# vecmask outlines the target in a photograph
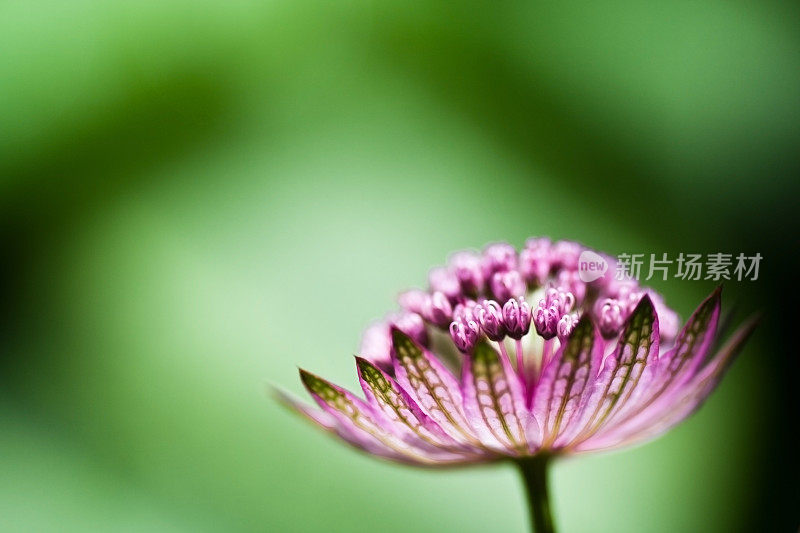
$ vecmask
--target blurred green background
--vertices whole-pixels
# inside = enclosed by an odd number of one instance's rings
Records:
[[[576,239],[610,253],[760,252],[764,257],[759,281],[727,284],[724,302],[737,303],[741,317],[761,308],[766,320],[716,394],[696,416],[658,441],[631,450],[564,461],[553,472],[555,511],[563,531],[793,531],[798,524],[796,382],[797,350],[788,343],[795,313],[786,287],[795,284],[800,128],[800,8],[781,2],[612,2],[260,1],[27,2],[0,1],[0,242],[2,246],[0,350],[0,531],[523,531],[527,522],[519,481],[510,466],[434,472],[396,467],[355,453],[288,414],[263,393],[267,382],[300,393],[296,364],[355,388],[353,354],[363,327],[391,308],[397,290],[424,283],[427,270],[457,249],[503,239],[519,245],[531,234]],[[655,284],[684,318],[713,287],[713,282],[670,281]]]

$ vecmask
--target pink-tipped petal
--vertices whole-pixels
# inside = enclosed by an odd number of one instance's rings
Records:
[[[702,302],[689,319],[684,327],[678,335],[674,347],[660,357],[657,372],[656,380],[658,388],[655,394],[659,395],[674,389],[692,378],[700,367],[706,360],[709,351],[715,339],[717,325],[719,320],[721,301],[721,286]]]
[[[311,373],[301,369],[301,380],[312,397],[324,411],[337,421],[336,432],[344,439],[359,448],[374,454],[397,460],[419,464],[437,464],[441,462],[463,460],[462,456],[442,450],[430,450],[398,435],[394,427],[374,411],[371,406],[351,393]]]
[[[533,413],[542,430],[543,445],[549,446],[554,443],[560,434],[568,430],[571,420],[592,392],[592,384],[598,373],[602,358],[604,344],[600,335],[588,316],[584,315],[570,336],[545,367],[534,394],[533,405]]]
[[[563,444],[571,443],[582,440],[594,434],[616,414],[625,409],[627,402],[640,384],[645,385],[648,379],[642,377],[650,374],[657,363],[659,347],[659,322],[655,309],[649,297],[645,296],[628,319],[613,352],[605,358],[602,370],[593,385],[593,389],[570,431],[564,435]]]
[[[479,442],[472,431],[463,411],[463,399],[458,382],[452,374],[439,360],[416,343],[401,331],[392,329],[393,345],[393,362],[397,381],[423,411],[428,416],[432,419],[450,436],[460,443],[474,444]]]
[[[456,447],[456,442],[451,438],[429,417],[422,411],[406,391],[401,388],[393,379],[380,369],[365,359],[357,357],[356,361],[360,383],[367,399],[372,406],[384,416],[387,421],[404,432],[415,436],[425,443],[443,448]]]
[[[484,340],[477,344],[472,355],[465,358],[462,373],[465,412],[473,428],[479,431],[484,442],[496,442],[512,454],[527,452],[529,448],[526,435],[526,429],[530,415],[525,406],[522,384],[507,360],[503,358]]]
[[[653,438],[667,431],[687,418],[699,409],[708,397],[713,392],[725,373],[741,350],[758,323],[758,318],[752,318],[740,327],[728,341],[694,377],[690,382],[686,383],[666,401],[659,402],[650,406],[632,421],[607,435],[601,433],[578,446],[578,451],[588,451],[621,447]]]
[[[290,410],[300,415],[308,420],[313,424],[327,431],[335,431],[337,423],[335,418],[328,413],[317,408],[310,407],[282,390],[276,388],[271,391],[278,402]]]

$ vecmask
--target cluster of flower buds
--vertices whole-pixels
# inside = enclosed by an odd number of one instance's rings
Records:
[[[508,300],[502,307],[496,300],[484,300],[479,303],[472,301],[457,305],[453,313],[454,319],[449,328],[451,336],[458,349],[465,353],[471,352],[481,333],[493,341],[501,341],[507,336],[518,340],[528,333],[532,319],[530,306],[521,298]]]
[[[545,293],[545,298],[541,299],[533,313],[533,320],[537,333],[545,339],[548,340],[556,336],[558,332],[558,326],[561,319],[571,311],[576,302],[575,297],[572,293],[561,287],[557,288],[549,287]]]
[[[468,351],[482,334],[493,340],[509,336],[515,338],[528,334],[531,318],[525,323],[525,315],[531,315],[536,330],[543,338],[566,337],[572,330],[581,312],[589,311],[606,339],[616,335],[645,292],[634,280],[615,280],[610,275],[589,283],[582,281],[578,269],[579,257],[584,248],[572,241],[551,242],[548,238],[529,239],[519,254],[511,245],[504,243],[489,244],[482,252],[464,251],[452,254],[446,266],[433,269],[429,275],[429,290],[411,290],[400,295],[399,302],[404,311],[416,314],[427,324],[437,328],[449,329],[459,348]],[[677,333],[678,316],[666,307],[656,293],[651,296],[659,317],[662,339],[669,340]],[[537,287],[551,283],[544,297],[532,311],[524,300],[530,287]],[[584,309],[585,300],[591,300],[590,308]],[[594,291],[587,297],[589,285]]]
[[[450,334],[456,346],[460,351],[465,353],[471,351],[480,336],[480,327],[478,323],[477,312],[478,304],[473,300],[468,300],[464,302],[457,304],[453,312],[453,320],[449,327]]]
[[[524,248],[518,254],[513,246],[506,243],[489,244],[482,252],[464,251],[453,254],[447,265],[431,270],[428,277],[429,291],[415,290],[400,295],[400,304],[405,310],[421,314],[425,319],[438,327],[446,327],[451,320],[452,307],[471,299],[492,298],[501,305],[513,299],[526,296],[529,287],[543,286],[551,276],[559,287],[563,287],[574,295],[578,305],[586,295],[586,284],[579,279],[577,268],[578,257],[582,249],[579,244],[568,241],[551,242],[548,238],[528,239]],[[449,310],[437,294],[443,295],[451,305]]]

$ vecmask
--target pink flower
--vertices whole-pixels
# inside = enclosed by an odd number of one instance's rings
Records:
[[[447,295],[440,291],[403,297],[406,313],[368,331],[365,346],[378,345],[378,357],[368,350],[355,360],[364,399],[305,370],[300,371],[302,381],[320,409],[312,409],[290,399],[283,398],[294,409],[357,448],[394,461],[429,466],[483,463],[511,458],[522,464],[527,478],[550,458],[626,446],[660,435],[692,414],[714,389],[756,324],[752,320],[740,328],[722,348],[715,352],[721,301],[720,287],[704,300],[678,332],[677,317],[656,293],[633,282],[600,284],[581,301],[567,287],[557,287],[558,280],[575,283],[576,258],[584,248],[575,243],[553,243],[548,267],[531,268],[532,255],[521,261],[509,245],[494,244],[484,252],[483,278],[514,277],[514,282],[502,284],[503,302],[493,301],[498,287],[483,287],[476,260],[458,259],[461,269],[436,271],[436,289],[446,288],[437,279],[446,279]],[[435,332],[448,336],[463,356],[457,366],[423,344]],[[530,241],[542,248],[550,249],[550,241]],[[529,270],[524,277],[516,269],[520,264]],[[461,293],[454,289],[460,279]]]

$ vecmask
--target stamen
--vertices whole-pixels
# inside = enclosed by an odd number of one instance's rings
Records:
[[[543,370],[549,361],[552,355],[554,350],[554,346],[555,342],[551,339],[543,341],[542,356],[539,363],[540,370]]]
[[[510,365],[510,358],[504,342],[501,340],[497,342],[499,348],[500,354],[500,355],[505,361],[509,363],[509,367]]]

